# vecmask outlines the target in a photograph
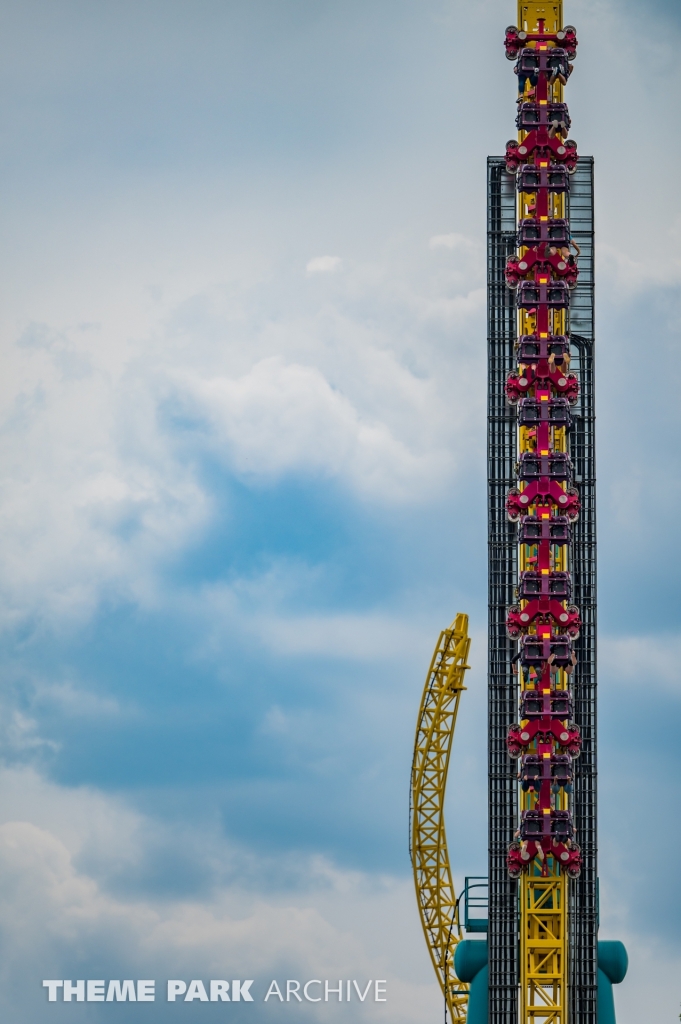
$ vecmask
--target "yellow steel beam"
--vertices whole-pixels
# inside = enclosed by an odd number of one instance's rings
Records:
[[[517,27],[531,33],[537,31],[539,19],[544,19],[545,29],[548,33],[553,34],[563,27],[562,14],[562,0],[554,0],[550,3],[545,0],[518,0],[518,16]]]
[[[412,864],[420,916],[429,952],[453,1022],[463,1024],[467,1015],[468,987],[456,977],[453,965],[454,949],[462,937],[458,908],[447,849],[444,818],[444,799],[452,743],[464,677],[470,645],[467,615],[459,613],[450,627],[440,634],[426,680],[417,723],[411,779],[410,808],[411,815],[410,834]]]
[[[520,896],[520,1021],[524,1024],[567,1024],[567,968],[568,964],[567,917],[568,879],[557,867],[557,872],[545,878],[541,876],[539,867],[535,866],[521,877]]]

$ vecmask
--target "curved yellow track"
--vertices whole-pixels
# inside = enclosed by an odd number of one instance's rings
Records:
[[[453,1021],[464,1023],[467,1014],[468,986],[456,978],[453,965],[454,950],[462,937],[459,915],[448,855],[444,819],[444,799],[451,748],[465,672],[470,645],[467,615],[459,613],[450,627],[442,632],[433,655],[422,698],[417,725],[412,769],[410,803],[410,848],[420,917],[432,961]]]

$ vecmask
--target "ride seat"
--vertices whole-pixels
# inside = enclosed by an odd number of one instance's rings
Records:
[[[566,635],[555,636],[545,642],[542,638],[532,635],[527,635],[520,638],[521,654],[521,663],[524,668],[534,667],[542,669],[551,653],[555,656],[554,665],[558,668],[566,667],[571,663],[572,645],[570,638]]]
[[[520,400],[518,404],[518,423],[522,426],[531,426],[542,422],[542,412],[546,410],[549,423],[554,426],[571,428],[572,422],[569,403],[565,397],[553,397],[547,401],[528,397]]]
[[[545,58],[546,71],[561,73],[567,80],[570,72],[568,64],[568,53],[564,48],[554,47],[542,54]]]
[[[553,754],[550,759],[551,765],[551,779],[553,784],[563,787],[572,783],[573,779],[573,774],[572,759],[569,755],[561,754]]]
[[[564,452],[552,452],[546,456],[533,452],[525,452],[520,455],[518,467],[518,476],[520,480],[525,481],[537,480],[543,478],[556,481],[565,482],[570,480],[572,475],[572,463],[568,454]]]
[[[553,47],[542,52],[536,49],[525,47],[519,51],[516,64],[519,75],[534,75],[541,71],[551,74],[554,70],[563,74],[567,79],[569,71],[567,50],[561,47]]]
[[[571,543],[571,525],[567,516],[552,516],[548,518],[542,518],[535,516],[525,516],[519,521],[518,540],[520,544],[535,544],[541,541],[548,541],[553,544],[563,545]]]
[[[569,177],[566,167],[554,163],[548,167],[539,167],[534,164],[526,164],[519,169],[516,180],[518,193],[533,193],[540,189],[546,189],[554,193],[563,193],[569,191]]]
[[[516,117],[516,125],[519,130],[528,132],[540,126],[549,127],[555,120],[563,125],[568,132],[571,125],[567,104],[561,103],[550,103],[544,104],[527,102],[521,104]]]
[[[570,229],[568,221],[563,218],[555,218],[543,221],[536,218],[527,218],[520,221],[517,238],[517,243],[519,247],[523,246],[531,248],[541,243],[546,243],[560,247],[569,245],[570,239]]]
[[[538,72],[540,68],[540,52],[534,49],[528,47],[522,49],[518,55],[517,68],[519,74],[528,75]]]
[[[570,811],[551,810],[549,816],[538,810],[526,810],[521,813],[520,836],[522,840],[536,840],[544,836],[544,822],[547,817],[550,822],[550,836],[555,841],[564,843],[573,838],[574,832]]]
[[[568,308],[570,301],[570,290],[568,284],[564,281],[551,280],[546,284],[540,284],[530,281],[523,281],[519,282],[516,304],[518,308],[532,308],[542,304],[552,308]]]
[[[570,812],[557,810],[551,812],[551,836],[554,840],[564,843],[572,839],[574,835],[574,829]]]
[[[521,694],[520,709],[520,718],[531,721],[545,716],[544,703],[544,697],[540,690],[525,691]],[[552,690],[549,694],[550,717],[563,720],[571,718],[573,713],[573,703],[571,691],[565,690],[561,691]]]
[[[532,810],[522,811],[521,817],[520,832],[520,836],[523,841],[541,839],[544,833],[544,815],[539,811]]]
[[[530,600],[540,597],[550,597],[557,600],[570,601],[572,594],[572,582],[570,573],[565,571],[558,571],[543,573],[532,570],[520,572],[517,594],[520,600]]]
[[[543,339],[538,338],[534,335],[523,335],[517,341],[517,357],[519,362],[527,364],[535,363],[541,360],[547,360],[551,354],[557,357],[564,357],[569,354],[570,344],[568,337],[556,335]]]

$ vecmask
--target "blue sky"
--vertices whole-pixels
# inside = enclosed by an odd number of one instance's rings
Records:
[[[457,877],[485,871],[485,158],[513,135],[514,79],[500,42],[514,5],[451,0],[105,3],[26,1],[0,4],[0,305],[2,461],[0,513],[0,1004],[15,1024],[45,1019],[44,977],[387,977],[389,1004],[342,1007],[344,1020],[412,1023],[442,1011],[415,912],[407,850],[407,790],[415,716],[433,644],[459,609],[470,613],[473,645],[448,799],[450,848]],[[678,586],[680,236],[677,132],[679,17],[676,4],[567,3],[582,43],[567,97],[580,150],[596,157],[600,643],[600,788],[602,932],[630,947],[631,973],[620,992],[619,1021],[674,1020],[679,1005],[678,750],[680,636]],[[168,1006],[126,1008],[126,1019],[166,1020]],[[212,1018],[215,1008],[177,1005],[177,1019]],[[287,1008],[242,1007],[259,1021],[283,1019]],[[81,1006],[89,1022],[112,1018],[113,1007]],[[302,1013],[321,1022],[335,1011],[310,1005]],[[48,1013],[65,1022],[72,1009],[55,1005]]]

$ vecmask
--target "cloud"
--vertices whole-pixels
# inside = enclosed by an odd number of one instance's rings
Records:
[[[205,521],[208,509],[206,498],[186,468],[177,463],[166,440],[152,426],[154,412],[149,391],[139,380],[114,381],[101,364],[93,366],[76,342],[47,351],[16,347],[9,355],[12,371],[2,399],[4,443],[0,451],[3,482],[0,499],[0,621],[5,627],[36,613],[65,621],[79,621],[92,615],[104,591],[144,595],[159,556],[177,547]],[[71,352],[89,365],[88,372],[65,376],[59,361]]]
[[[316,257],[308,261],[306,265],[306,270],[308,274],[325,273],[332,273],[340,269],[342,262],[341,258],[337,256],[323,256]]]
[[[482,350],[474,342],[485,309],[480,267],[467,248],[447,269],[430,274],[418,249],[408,241],[384,259],[356,265],[332,303],[299,296],[284,281],[263,279],[259,271],[210,285],[204,276],[183,296],[184,285],[158,303],[132,290],[114,311],[108,291],[88,290],[88,319],[66,322],[56,307],[45,321],[34,320],[19,329],[7,345],[7,372],[0,398],[5,443],[0,454],[4,482],[0,507],[0,620],[6,628],[32,618],[73,623],[88,621],[105,600],[155,601],[158,577],[165,564],[197,540],[213,521],[215,505],[200,468],[207,457],[221,463],[226,474],[262,488],[292,476],[338,483],[364,502],[380,505],[420,504],[444,492],[480,446],[475,423],[482,414],[485,394],[470,381],[483,378]]]
[[[361,492],[369,493],[374,499],[400,500],[420,499],[425,488],[447,472],[448,457],[444,451],[419,451],[394,434],[385,423],[360,415],[348,397],[333,387],[315,367],[286,363],[282,357],[273,357],[256,363],[249,373],[239,378],[185,379],[184,385],[210,420],[214,444],[238,473],[251,477],[275,479],[286,473],[305,472],[346,478]]]
[[[122,851],[128,871],[143,854],[150,829],[119,802],[86,792],[78,794],[47,784],[33,773],[3,773],[0,834],[0,935],[4,952],[1,1002],[19,1024],[33,1020],[41,1001],[41,977],[146,977],[163,982],[167,977],[224,977],[256,978],[254,992],[261,1001],[271,977],[387,979],[389,1000],[386,1007],[353,1003],[343,1008],[344,1020],[387,1019],[409,1024],[420,1020],[426,1006],[433,1012],[440,1003],[417,923],[411,883],[384,876],[342,871],[320,856],[299,862],[288,886],[276,892],[258,877],[270,867],[251,858],[251,886],[235,883],[218,885],[204,898],[158,899],[115,895],[97,875],[97,862],[92,860],[89,872],[78,866],[88,843],[110,859]],[[44,821],[37,825],[22,818],[7,820],[8,803],[20,803],[22,793],[27,797],[31,815]],[[145,1007],[151,1020],[162,1020],[167,1013],[162,999],[153,1007]],[[329,1006],[309,1010],[310,1019],[328,1019]]]
[[[405,1021],[442,1012],[409,890],[402,818],[416,704],[443,608],[473,606],[482,622],[485,584],[485,153],[501,151],[514,117],[512,69],[500,50],[504,5],[419,4],[200,4],[200,18],[177,3],[95,5],[77,21],[37,0],[5,11],[4,128],[3,194],[13,196],[3,218],[0,414],[0,611],[3,688],[0,743],[5,761],[44,766],[73,787],[51,785],[38,774],[0,772],[3,865],[4,1017],[22,1024],[43,1019],[44,1003],[27,1004],[37,967],[54,965],[56,976],[106,964],[202,970],[217,953],[240,964],[238,946],[262,948],[268,969],[364,968],[402,977]],[[674,124],[679,68],[674,39],[662,36],[644,8],[574,0],[581,52],[567,94],[581,151],[597,157],[599,556],[602,676],[622,680],[601,690],[602,875],[615,877],[613,846],[624,865],[613,929],[673,944],[678,903],[673,840],[659,847],[667,885],[641,884],[651,840],[674,800],[678,598],[674,512],[677,505],[679,220],[670,209],[680,165]],[[449,832],[461,872],[485,869],[485,683],[478,676],[463,704],[448,799],[466,811]],[[635,942],[632,954],[655,981],[635,980],[660,1019],[676,1005],[677,964],[671,951],[657,974]],[[629,120],[647,125],[646,144],[621,153],[608,90],[627,68]],[[480,86],[452,114],[450,98],[474,75]],[[620,1018],[647,1015],[625,992],[621,993]],[[635,794],[632,815],[620,813],[622,790]],[[641,681],[658,693],[652,705],[638,699]],[[631,760],[632,728],[647,754]],[[370,869],[394,864],[395,877]]]

